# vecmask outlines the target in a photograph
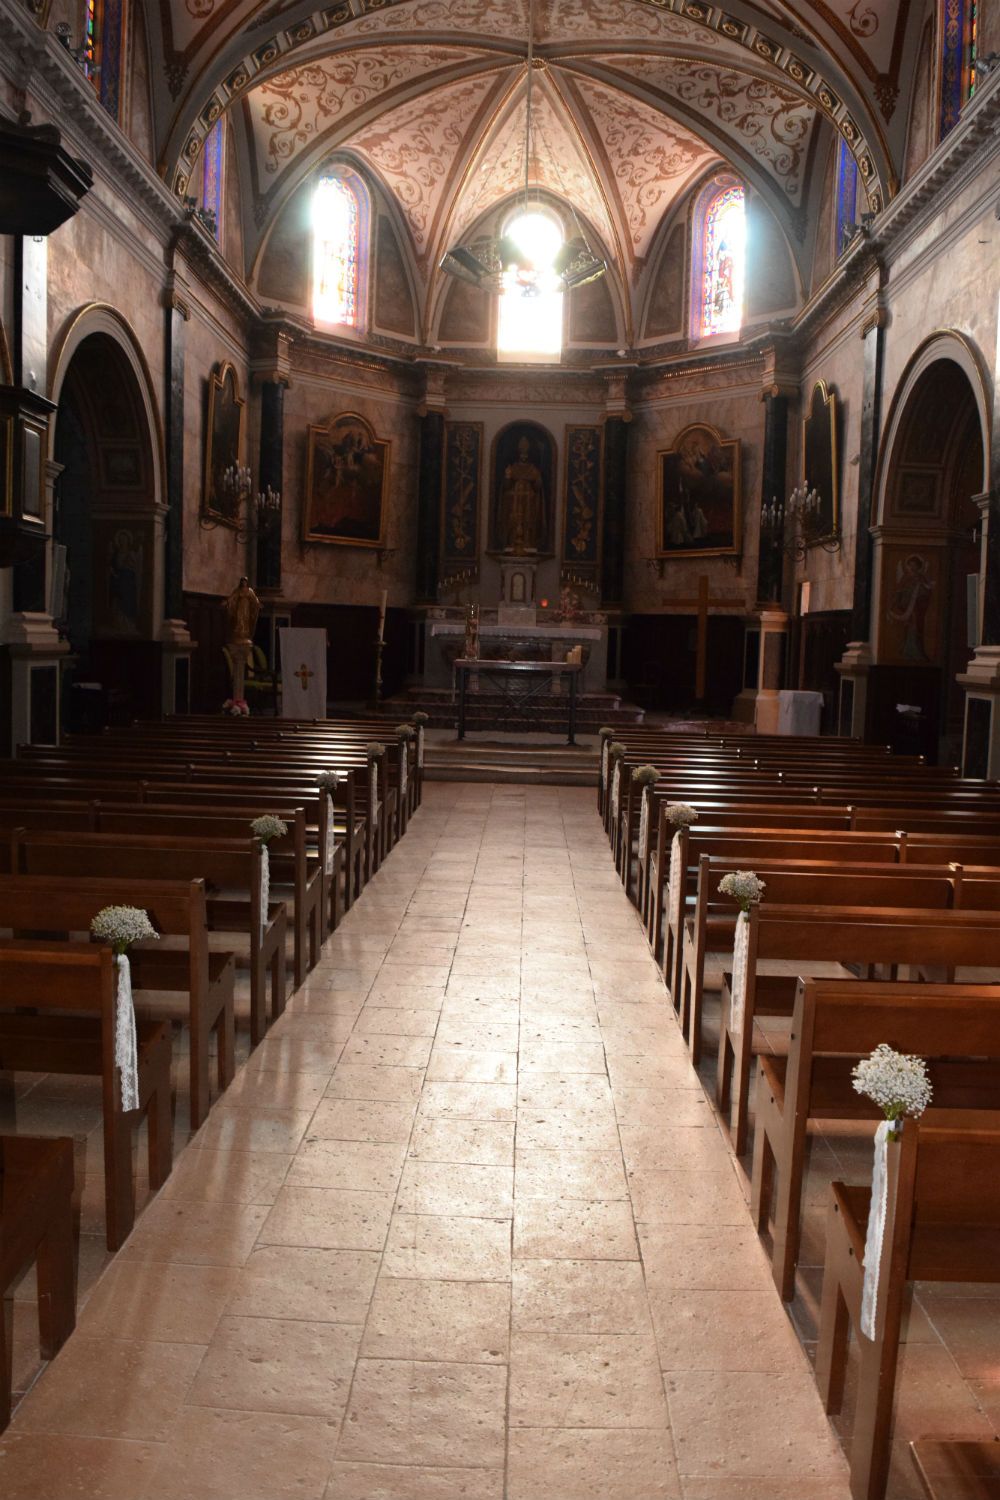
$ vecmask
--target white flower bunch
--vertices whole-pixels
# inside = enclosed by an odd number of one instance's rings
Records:
[[[329,792],[333,792],[340,785],[340,775],[339,771],[332,769],[328,769],[321,772],[317,780],[318,787],[322,790]]]
[[[419,726],[428,723],[429,719],[429,714],[422,710],[418,710],[411,715],[411,719],[412,723]]]
[[[609,745],[609,757],[613,759],[623,757],[625,754],[626,748],[623,742],[612,740]]]
[[[402,723],[396,727],[395,733],[399,739],[407,741],[413,738],[416,732],[412,723]]]
[[[381,742],[375,741],[367,743],[366,749],[366,753],[369,759],[381,756],[385,753],[386,746]]]
[[[108,906],[99,911],[92,920],[90,930],[94,937],[111,945],[116,955],[123,955],[133,943],[149,939],[155,939],[159,936],[150,921],[146,910],[130,906]]]
[[[603,726],[598,729],[598,734],[601,739],[606,739],[610,740],[614,738],[614,729],[608,726]]]
[[[753,871],[737,871],[725,875],[719,883],[719,892],[734,899],[744,913],[750,910],[750,906],[760,903],[767,885]]]
[[[666,809],[666,820],[676,828],[683,828],[690,827],[698,818],[698,811],[692,806],[685,803],[669,803]]]
[[[886,1043],[882,1043],[871,1054],[856,1065],[852,1074],[853,1087],[857,1092],[870,1098],[881,1108],[886,1119],[896,1125],[905,1117],[919,1117],[931,1102],[932,1090],[925,1060],[917,1056],[898,1053]],[[890,1133],[898,1136],[898,1129]]]
[[[266,845],[274,839],[284,836],[288,830],[288,825],[280,818],[274,815],[263,815],[253,820],[250,825],[252,833]]]
[[[650,764],[647,764],[642,766],[634,768],[632,772],[632,778],[641,786],[653,786],[659,777],[659,773],[656,767]]]

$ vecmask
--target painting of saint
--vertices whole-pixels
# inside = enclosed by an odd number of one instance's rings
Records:
[[[911,663],[925,664],[931,661],[927,646],[927,618],[934,592],[934,583],[928,558],[914,552],[896,562],[894,587],[888,609],[888,618],[900,626],[899,654],[902,660]]]
[[[714,428],[697,423],[680,433],[673,449],[659,453],[659,550],[658,556],[737,554],[740,546],[740,481],[738,440],[725,440]]]
[[[551,552],[551,507],[554,483],[554,442],[547,430],[533,422],[512,423],[498,434],[494,444],[491,531],[491,552],[514,556],[545,555]]]
[[[357,546],[379,547],[383,546],[384,507],[389,465],[390,442],[377,438],[367,420],[355,414],[346,414],[333,419],[326,427],[309,427],[308,470],[303,525],[303,540]]]

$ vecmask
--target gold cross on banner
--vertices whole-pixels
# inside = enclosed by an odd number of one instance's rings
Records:
[[[298,669],[292,675],[298,678],[301,684],[303,691],[307,690],[309,680],[315,673],[306,667],[305,663],[302,663]]]

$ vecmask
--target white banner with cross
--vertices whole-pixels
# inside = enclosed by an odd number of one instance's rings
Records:
[[[327,680],[326,656],[327,646],[327,635],[324,629],[284,628],[279,631],[282,669],[282,713],[284,717],[311,719],[326,718]]]

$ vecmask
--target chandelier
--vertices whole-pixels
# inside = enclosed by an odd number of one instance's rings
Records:
[[[506,290],[515,290],[525,297],[538,297],[545,288],[542,282],[554,276],[561,290],[570,290],[597,280],[607,272],[607,262],[591,250],[562,177],[557,159],[553,154],[552,163],[566,202],[570,205],[577,233],[562,243],[549,264],[538,263],[531,250],[510,233],[497,237],[479,238],[471,244],[453,246],[442,257],[439,268],[454,277],[496,294]],[[526,64],[526,109],[525,120],[523,210],[526,215],[529,208],[531,151],[533,137],[532,96],[534,71],[545,64],[534,56],[534,0],[529,0]]]
[[[761,513],[761,533],[788,554],[802,560],[813,545],[833,554],[841,550],[842,540],[838,527],[829,532],[824,529],[822,498],[817,490],[806,481],[793,489],[784,508],[773,496],[770,503],[763,503]]]

